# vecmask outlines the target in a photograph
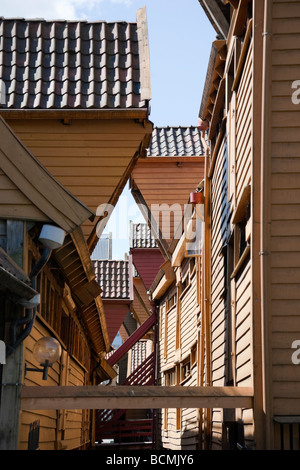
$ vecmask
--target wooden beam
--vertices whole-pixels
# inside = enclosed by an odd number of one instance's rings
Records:
[[[107,360],[108,363],[112,366],[116,364],[136,343],[138,341],[154,326],[156,321],[156,316],[154,312],[146,321],[135,330],[133,334],[129,336],[129,337]]]
[[[151,90],[150,67],[149,45],[147,21],[146,7],[141,7],[137,12],[137,30],[139,46],[140,65],[141,83],[141,101],[147,101],[151,100]]]
[[[167,387],[151,386],[56,386],[23,386],[21,392],[21,410],[78,409],[150,409],[173,408],[253,408],[253,390],[249,387],[187,387],[173,386]]]
[[[229,24],[220,7],[215,0],[198,0],[204,10],[210,21],[217,32],[219,34],[224,38],[227,38],[228,33],[229,29]]]

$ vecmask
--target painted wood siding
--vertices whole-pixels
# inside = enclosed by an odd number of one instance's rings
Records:
[[[40,161],[50,172],[61,183],[74,195],[96,213],[98,205],[108,203],[132,159],[137,151],[147,132],[142,124],[117,120],[72,120],[69,125],[64,125],[60,120],[8,120],[8,123],[22,142]],[[88,221],[84,226],[84,232],[87,236],[93,227]]]
[[[88,442],[89,437],[88,428],[88,419],[85,410],[43,410],[39,411],[21,411],[20,426],[19,450],[27,450],[28,441],[29,425],[38,419],[40,422],[40,433],[39,444],[41,450],[75,449]],[[47,382],[43,381],[41,373],[29,372],[24,381],[26,386],[38,385],[42,386],[77,385],[84,385],[86,372],[82,366],[65,352],[60,359],[49,369]],[[41,337],[48,336],[49,332],[41,322],[36,321],[31,334],[24,342],[24,360],[29,367],[39,367],[33,357],[33,349],[34,345]]]
[[[214,173],[212,180],[212,203],[211,214],[212,222],[211,237],[212,241],[211,246],[211,311],[211,349],[212,371],[212,385],[217,386],[223,386],[225,378],[225,364],[227,359],[225,354],[226,348],[225,304],[222,295],[224,291],[224,261],[221,255],[221,250],[228,240],[230,229],[229,221],[230,213],[230,205],[228,201],[228,155],[226,138],[224,139],[219,151]]]
[[[268,86],[270,93],[270,103],[272,115],[270,122],[270,145],[269,166],[271,174],[269,191],[268,195],[270,203],[268,210],[271,220],[270,242],[271,254],[269,264],[270,282],[268,286],[270,295],[268,308],[272,326],[270,333],[271,375],[272,382],[271,387],[272,410],[275,415],[300,415],[300,365],[292,364],[292,344],[294,340],[300,340],[300,324],[299,320],[300,304],[300,194],[300,134],[299,130],[300,120],[299,86],[292,88],[294,82],[300,80],[300,1],[272,0],[272,24],[270,76]]]
[[[171,241],[174,234],[174,230],[181,226],[184,208],[185,204],[188,204],[190,193],[196,189],[203,178],[204,172],[204,157],[151,157],[139,160],[132,173],[132,177],[135,183],[141,192],[147,205],[151,210],[154,221],[159,227],[165,240]]]
[[[237,91],[236,126],[236,200],[239,201],[244,187],[250,183],[251,177],[252,145],[252,97],[253,59],[253,51],[252,44],[251,42],[245,62],[243,74]]]
[[[225,365],[227,361],[226,352],[227,347],[226,342],[226,331],[225,304],[222,296],[224,291],[224,260],[221,254],[222,247],[225,245],[228,239],[230,228],[230,204],[228,201],[228,156],[227,141],[225,137],[219,150],[211,185],[212,198],[211,215],[212,224],[211,231],[211,372],[212,386],[224,386],[226,381],[225,372]],[[222,436],[222,410],[214,409],[212,412],[212,449],[220,448]]]
[[[211,351],[212,385],[217,386],[229,385],[231,375],[228,371],[232,362],[232,383],[238,386],[252,386],[252,324],[251,301],[252,296],[251,285],[251,266],[250,262],[243,265],[238,273],[230,282],[229,278],[227,288],[230,292],[230,302],[226,300],[229,293],[225,288],[226,274],[223,247],[228,246],[230,235],[237,228],[233,222],[234,211],[242,196],[245,187],[251,183],[252,159],[252,78],[253,64],[252,57],[253,51],[250,43],[240,82],[235,94],[233,94],[230,109],[234,110],[235,130],[224,139],[219,149],[215,164],[211,186],[212,196],[211,263]],[[217,449],[221,447],[222,437],[222,423],[224,419],[224,414],[222,410],[214,409],[212,416],[212,446]],[[249,416],[248,410],[236,410],[236,419],[245,417],[244,426],[245,433],[250,439],[253,432],[253,420]],[[234,178],[230,175],[231,163],[234,163],[235,173]],[[237,263],[238,258],[235,254],[234,269]],[[234,247],[232,252],[236,253],[238,248]],[[235,141],[233,146],[231,139]]]
[[[175,369],[176,383],[185,386],[198,386],[198,379],[197,354],[195,351],[195,363],[190,362],[192,346],[196,348],[197,336],[197,321],[200,307],[197,301],[197,281],[199,278],[195,269],[191,272],[189,271],[190,267],[188,262],[187,269],[190,280],[189,284],[179,297],[176,302],[168,311],[162,306],[160,310],[159,361],[161,372],[159,378],[159,385],[166,385],[165,374],[173,368]],[[165,448],[176,450],[193,450],[197,449],[199,430],[198,413],[198,409],[183,409],[181,410],[171,409],[158,411],[158,427],[159,431],[158,440],[160,445]],[[176,347],[176,329],[178,328],[177,315],[178,301],[180,304],[180,326],[179,330],[180,342],[180,348]],[[182,368],[184,364],[189,362],[190,374],[182,381]],[[173,286],[167,294],[165,301],[176,291]]]

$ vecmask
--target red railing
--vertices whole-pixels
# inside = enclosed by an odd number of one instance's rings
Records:
[[[154,326],[156,321],[156,314],[154,313],[148,317],[146,321],[135,330],[132,334],[106,361],[112,366],[116,364],[146,333],[150,330],[150,328]]]
[[[108,421],[98,428],[97,433],[97,438],[99,442],[104,440],[106,441],[105,445],[118,446],[122,444],[127,445],[148,444],[150,448],[152,446],[153,432],[153,420],[151,417],[150,419],[128,420],[121,419]]]
[[[155,380],[154,373],[154,351],[141,363],[134,372],[126,378],[122,385],[133,385],[137,386],[148,385],[153,385]]]
[[[128,420],[125,419],[126,410],[97,410],[96,417],[96,441],[103,446],[103,441],[111,441],[110,445],[131,444],[140,445],[151,447],[154,441],[155,423],[155,410],[151,411],[152,417],[148,419]],[[134,386],[153,385],[155,381],[155,354],[153,352],[143,361],[131,375],[126,378],[122,385]]]

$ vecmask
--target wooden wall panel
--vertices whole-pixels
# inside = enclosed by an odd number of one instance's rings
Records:
[[[96,213],[98,205],[108,203],[148,131],[142,125],[133,121],[111,120],[71,120],[69,125],[64,125],[62,121],[56,120],[8,120],[8,123],[22,142],[41,162],[50,172],[59,181],[73,194]],[[88,221],[84,226],[84,234],[89,235],[93,225]]]
[[[251,265],[243,266],[241,272],[231,281],[231,293],[229,283],[225,291],[226,271],[224,253],[222,249],[228,245],[231,232],[234,228],[232,221],[235,205],[239,200],[245,187],[251,182],[252,160],[252,45],[249,46],[241,79],[235,94],[232,95],[232,106],[230,106],[231,120],[236,108],[235,135],[233,125],[229,135],[225,136],[219,148],[211,181],[211,333],[211,375],[212,385],[223,386],[227,384],[230,379],[229,370],[232,363],[233,371],[233,379],[237,385],[250,385],[252,378],[252,333],[251,290]],[[220,449],[222,444],[222,423],[224,419],[222,410],[214,409],[212,415],[212,445],[214,449]],[[248,423],[249,435],[253,432],[253,421]],[[236,416],[242,418],[243,411],[237,409]],[[235,169],[235,176],[232,175],[232,164]],[[236,355],[231,357],[230,351]],[[229,303],[229,294],[231,298]]]
[[[170,240],[173,236],[176,229],[182,220],[184,205],[189,203],[190,192],[195,191],[204,176],[204,157],[150,157],[139,161],[132,174],[132,178],[142,194],[147,205],[151,210],[151,205],[156,206],[156,212],[152,211],[155,221],[159,226],[165,239]],[[172,207],[171,218],[171,230],[168,223],[170,211],[166,210],[158,211],[158,206],[162,206],[164,203]]]
[[[19,450],[27,450],[29,428],[29,424],[37,420],[40,420],[40,448],[44,450],[55,450],[56,433],[57,413],[55,410],[48,410],[46,411],[23,411],[21,414],[20,425]],[[44,336],[48,336],[48,332],[42,324],[36,322],[31,334],[24,342],[24,362],[30,367],[39,367],[34,358],[32,353],[35,342]],[[43,385],[42,374],[34,372],[29,372],[25,378],[24,383],[29,386],[34,385]],[[53,367],[49,369],[47,385],[59,385],[59,361]]]
[[[193,345],[196,345],[197,337],[197,320],[200,307],[197,301],[197,283],[198,277],[195,268],[191,271],[189,263],[181,272],[189,272],[190,278],[190,283],[167,313],[162,304],[176,292],[175,286],[172,286],[166,294],[166,296],[161,302],[159,322],[160,327],[159,338],[159,357],[160,369],[159,384],[165,385],[165,372],[175,367],[176,369],[176,381],[183,386],[198,386],[198,367],[196,361],[194,364],[190,363],[190,375],[181,381],[182,364],[190,359],[191,350]],[[163,447],[174,450],[194,450],[197,448],[199,432],[198,409],[183,409],[179,412],[174,409],[160,410],[158,414],[159,428],[159,442]],[[180,326],[179,330],[180,338],[180,347],[176,349],[176,331],[178,324],[176,320],[177,314],[177,303],[180,302]],[[164,353],[165,341],[167,336],[167,357]],[[180,428],[177,427],[180,421]]]
[[[212,182],[212,201],[211,258],[212,267],[211,288],[211,330],[212,384],[216,386],[219,385],[224,385],[226,356],[225,357],[226,346],[225,304],[222,295],[224,288],[224,260],[220,255],[222,248],[226,243],[228,238],[228,223],[230,215],[230,204],[228,201],[228,162],[227,143],[225,138],[219,150]]]
[[[238,201],[244,187],[249,184],[251,177],[252,140],[252,82],[253,54],[252,45],[250,45],[246,61],[244,70],[237,94],[236,134],[237,149],[236,150],[236,197]]]
[[[299,315],[300,307],[299,274],[300,246],[299,242],[300,228],[300,135],[299,131],[300,115],[300,105],[293,102],[292,95],[300,87],[292,88],[293,83],[300,78],[299,54],[300,40],[300,2],[276,1],[272,0],[272,16],[271,63],[272,71],[269,85],[271,106],[270,139],[270,153],[269,166],[270,170],[269,207],[271,218],[270,244],[271,248],[269,289],[270,295],[270,304],[269,313],[272,320],[270,350],[272,361],[271,371],[272,383],[271,389],[274,414],[283,414],[287,415],[300,414],[299,390],[300,386],[300,366],[292,363],[292,355],[294,351],[291,347],[294,340],[300,340],[300,330]]]
[[[87,428],[87,424],[84,418],[85,410],[42,410],[40,411],[22,411],[20,419],[20,427],[19,450],[27,450],[28,442],[29,425],[38,419],[40,422],[40,437],[39,442],[41,450],[75,449],[88,441],[89,435],[83,432],[82,422],[84,421]],[[86,371],[77,361],[73,359],[65,352],[59,360],[49,369],[47,382],[42,380],[42,374],[35,372],[28,372],[24,380],[25,385],[31,386],[36,385],[42,386],[67,385],[84,385]],[[36,321],[30,335],[24,342],[24,362],[30,367],[39,367],[33,357],[33,345],[42,337],[49,336],[49,331],[41,322]],[[64,359],[65,354],[67,357],[67,364]]]

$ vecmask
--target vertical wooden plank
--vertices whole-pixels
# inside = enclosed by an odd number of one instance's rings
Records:
[[[7,357],[5,366],[2,366],[1,388],[0,413],[0,418],[1,428],[6,432],[0,432],[0,450],[17,450],[19,437],[20,394],[22,382],[23,360],[23,346],[21,343],[14,352]],[[21,309],[7,300],[0,296],[1,308],[1,314],[3,315],[4,321],[10,323],[21,316]],[[9,345],[9,342],[5,337],[5,343]]]
[[[151,99],[151,91],[150,68],[149,43],[146,12],[146,7],[142,7],[137,12],[137,30],[139,45],[140,69],[141,79],[140,77],[141,87],[141,101],[147,101]]]
[[[7,220],[7,252],[11,257],[19,266],[23,268],[23,263],[24,261],[23,256],[24,234],[24,225],[23,221]]]

